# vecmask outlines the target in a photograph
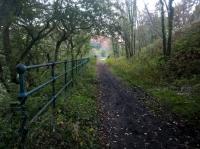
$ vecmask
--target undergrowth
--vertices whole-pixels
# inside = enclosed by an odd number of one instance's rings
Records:
[[[108,65],[111,67],[113,72],[119,76],[129,84],[132,86],[138,86],[144,89],[155,97],[162,104],[170,110],[181,118],[187,120],[193,124],[195,123],[199,124],[200,102],[199,90],[198,90],[200,82],[199,76],[195,76],[189,79],[185,78],[180,78],[168,81],[159,65],[159,58],[147,56],[147,57],[134,58],[130,60],[123,58],[111,58],[107,60]]]
[[[25,144],[26,148],[42,148],[40,149],[49,148],[99,148],[97,133],[98,122],[97,111],[97,107],[95,98],[96,92],[96,77],[95,60],[91,60],[89,64],[78,74],[72,87],[60,97],[56,100],[55,121],[55,132],[52,131],[52,110],[50,106],[47,112],[42,114],[36,122],[32,124],[29,130],[27,139]],[[1,108],[0,137],[0,148],[16,148],[19,140],[18,132],[20,117],[20,113],[11,111],[10,104],[5,104],[4,107],[2,105]],[[32,117],[37,110],[40,102],[41,105],[47,101],[48,94],[39,94],[39,95],[31,97],[27,103],[26,107],[27,106],[29,110],[29,116]],[[44,89],[44,93],[48,93],[50,88]],[[8,95],[5,95],[2,99],[4,99],[8,96],[6,100],[9,100]],[[9,103],[4,100],[2,100],[2,103]],[[62,83],[63,83],[62,79],[58,84]],[[11,98],[10,101],[14,101]]]

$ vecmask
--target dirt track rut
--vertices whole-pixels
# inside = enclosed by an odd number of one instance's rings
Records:
[[[97,69],[99,85],[99,100],[101,116],[101,125],[100,134],[103,148],[122,149],[169,149],[196,148],[200,148],[198,142],[200,139],[199,133],[189,131],[189,128],[181,127],[174,121],[168,122],[170,121],[161,120],[154,115],[149,109],[145,107],[145,105],[140,99],[146,94],[135,88],[130,88],[128,87],[108,70],[108,68],[105,64],[99,63],[97,65]]]

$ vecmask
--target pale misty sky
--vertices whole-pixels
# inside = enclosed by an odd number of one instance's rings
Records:
[[[147,6],[149,10],[150,11],[154,11],[155,9],[155,4],[160,0],[137,0],[137,4],[139,11],[142,11],[143,10],[145,5],[144,6],[144,2]],[[175,5],[176,4],[180,2],[182,0],[174,0]],[[167,2],[169,1],[167,0],[166,0]]]
[[[137,4],[139,11],[140,11],[144,10],[145,5],[143,4],[146,4],[150,12],[153,12],[155,10],[155,6],[156,2],[160,1],[158,0],[137,0]],[[174,0],[175,5],[176,4],[180,2],[182,0]],[[51,2],[56,1],[54,0],[48,0]],[[120,1],[125,1],[123,0],[122,0]],[[167,2],[169,1],[167,0],[166,0]]]
[[[143,10],[145,6],[144,3],[146,4],[150,12],[151,11],[155,10],[155,5],[158,0],[138,0],[137,3],[138,8],[141,12]]]

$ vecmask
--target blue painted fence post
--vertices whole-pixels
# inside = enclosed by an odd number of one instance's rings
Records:
[[[64,64],[64,70],[65,76],[64,81],[65,79],[64,86],[67,82],[67,61],[65,61]]]
[[[27,98],[26,89],[25,78],[26,66],[23,64],[18,64],[16,67],[17,72],[19,76],[19,90],[18,99],[20,103],[21,118],[21,122],[19,131],[20,137],[20,141],[19,148],[24,148],[24,145],[26,137],[28,132],[27,123],[27,117],[28,119],[27,113],[25,109],[25,106],[24,105]]]
[[[55,80],[56,82],[55,73],[55,65],[56,67],[55,62],[53,62],[51,66],[51,76],[53,80],[52,85],[52,96],[53,100],[52,105],[52,118],[51,123],[52,127],[52,131],[55,132],[55,105],[56,107],[55,102],[56,99],[55,94]]]
[[[64,85],[68,84],[67,83],[67,74],[68,76],[67,71],[67,61],[65,61],[64,64],[64,74],[65,72],[64,79]],[[66,89],[65,87],[65,93],[64,93],[66,97],[66,95],[67,87]],[[65,99],[65,98],[64,97],[64,99]]]

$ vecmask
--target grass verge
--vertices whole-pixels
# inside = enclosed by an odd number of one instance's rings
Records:
[[[34,140],[39,137],[38,141],[39,141],[35,147],[48,148],[50,147],[53,148],[99,148],[97,132],[98,122],[97,111],[96,98],[95,96],[97,91],[95,86],[96,78],[96,73],[95,62],[93,59],[87,66],[80,74],[76,79],[74,83],[74,87],[68,93],[67,97],[62,97],[57,104],[56,115],[56,133],[49,132],[49,128],[47,129],[40,129],[41,133],[35,134],[30,140]],[[51,142],[48,140],[52,140]]]
[[[174,81],[169,83],[163,78],[162,73],[158,67],[157,62],[158,64],[158,60],[155,58],[144,59],[138,58],[130,60],[128,60],[124,58],[119,58],[117,59],[111,58],[107,60],[108,65],[112,68],[113,73],[114,73],[119,76],[129,84],[129,85],[134,86],[138,86],[144,89],[149,93],[153,95],[160,103],[168,107],[170,110],[181,118],[183,118],[196,125],[199,124],[200,102],[199,95],[192,94],[185,91],[178,90],[176,86],[178,83],[176,82],[184,82],[186,81],[182,81],[185,79],[174,80]],[[194,87],[196,83],[197,85],[198,83],[197,78],[195,84],[191,87]],[[186,82],[195,82],[194,81],[187,80]],[[184,83],[182,83],[181,86],[184,86]]]

